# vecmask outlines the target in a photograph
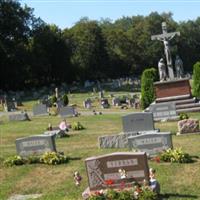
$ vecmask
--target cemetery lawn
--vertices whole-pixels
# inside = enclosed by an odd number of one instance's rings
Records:
[[[0,199],[5,200],[15,194],[44,194],[37,200],[77,200],[81,199],[81,194],[87,186],[87,179],[84,161],[87,157],[105,154],[117,151],[128,151],[124,149],[98,149],[97,138],[102,135],[116,134],[122,131],[121,117],[124,113],[109,114],[80,116],[76,118],[70,118],[66,119],[71,123],[79,120],[87,129],[80,131],[74,131],[70,130],[70,137],[56,139],[57,151],[63,151],[70,159],[69,163],[53,166],[41,164],[37,164],[9,167],[3,166],[3,160],[8,157],[16,154],[15,145],[15,139],[21,137],[43,133],[50,121],[56,127],[61,120],[59,116],[32,117],[31,121],[23,122],[9,122],[5,117],[0,119],[3,123],[0,127]],[[162,199],[179,200],[200,199],[200,135],[191,135],[179,136],[173,135],[173,147],[181,147],[186,152],[197,157],[196,162],[189,164],[180,164],[158,163],[149,160],[149,166],[154,167],[157,171],[157,178],[161,185],[161,189]],[[170,131],[173,133],[177,133],[177,122],[166,122],[162,123],[156,123],[154,126],[162,131]],[[73,172],[78,170],[83,178],[80,188],[75,186],[73,178]],[[200,113],[188,114],[194,118],[200,119]]]

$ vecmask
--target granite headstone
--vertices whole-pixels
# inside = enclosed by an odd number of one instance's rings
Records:
[[[32,136],[21,138],[16,139],[16,148],[18,155],[25,157],[34,155],[38,155],[42,154],[46,152],[56,152],[55,137],[54,135],[34,135],[36,136]]]
[[[67,106],[65,107],[61,107],[59,110],[59,115],[62,117],[66,117],[75,116],[76,112],[75,114],[75,110],[73,106]]]
[[[37,104],[33,106],[33,114],[34,116],[41,115],[48,115],[47,108],[48,107],[44,104]]]
[[[146,155],[152,156],[158,154],[158,153],[170,148],[173,148],[171,132],[160,132],[158,133],[145,134],[134,136],[128,137],[128,144],[130,149],[134,149],[145,152],[148,154]]]

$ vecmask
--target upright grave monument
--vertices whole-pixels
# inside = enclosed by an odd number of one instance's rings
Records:
[[[161,58],[158,64],[159,73],[160,79],[160,81],[154,83],[156,98],[155,102],[156,106],[160,103],[174,102],[175,103],[176,113],[178,114],[182,112],[187,112],[200,111],[200,105],[197,101],[196,99],[192,98],[190,83],[188,78],[182,78],[184,77],[183,70],[183,63],[179,56],[176,56],[176,59],[174,63],[172,59],[170,44],[168,43],[176,36],[180,36],[180,32],[167,32],[167,26],[166,22],[162,22],[162,34],[156,35],[152,35],[151,38],[153,40],[158,40],[163,42],[164,46],[165,62],[166,60],[167,66],[167,70],[165,64],[165,63],[163,58]],[[173,67],[173,62],[175,65],[176,71],[176,75],[175,75]],[[165,118],[168,119],[167,115]]]
[[[32,136],[21,138],[16,139],[16,148],[18,155],[22,156],[23,157],[38,155],[42,154],[46,152],[56,152],[55,137],[54,135],[36,135]]]
[[[87,199],[89,196],[97,191],[108,188],[119,189],[122,182],[123,182],[124,186],[128,187],[132,182],[143,183],[144,180],[149,181],[149,170],[146,153],[142,152],[140,153],[119,152],[96,157],[91,157],[86,159],[85,162],[88,180],[89,187],[82,193],[84,199]],[[112,180],[112,184],[108,186],[107,182]],[[125,171],[125,175],[122,176],[121,171]]]

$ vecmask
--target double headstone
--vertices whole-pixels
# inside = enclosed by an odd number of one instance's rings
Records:
[[[88,180],[89,186],[82,195],[85,200],[90,195],[96,191],[103,189],[107,189],[108,185],[107,184],[108,180],[113,182],[108,187],[119,189],[123,181],[124,186],[127,187],[133,182],[143,183],[144,180],[149,181],[149,170],[146,153],[142,152],[138,153],[121,152],[119,153],[114,153],[96,157],[87,158],[85,161]],[[120,170],[123,170],[127,176],[121,176]]]
[[[42,154],[46,152],[56,152],[55,137],[54,135],[37,135],[33,136],[21,138],[16,139],[16,148],[18,155],[22,156],[23,157],[38,155]]]

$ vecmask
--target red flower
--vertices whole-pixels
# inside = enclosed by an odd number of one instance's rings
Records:
[[[160,157],[158,156],[156,157],[154,157],[153,160],[158,163],[160,163]]]
[[[105,184],[108,185],[113,185],[114,183],[114,181],[110,179],[106,180],[105,179]]]

